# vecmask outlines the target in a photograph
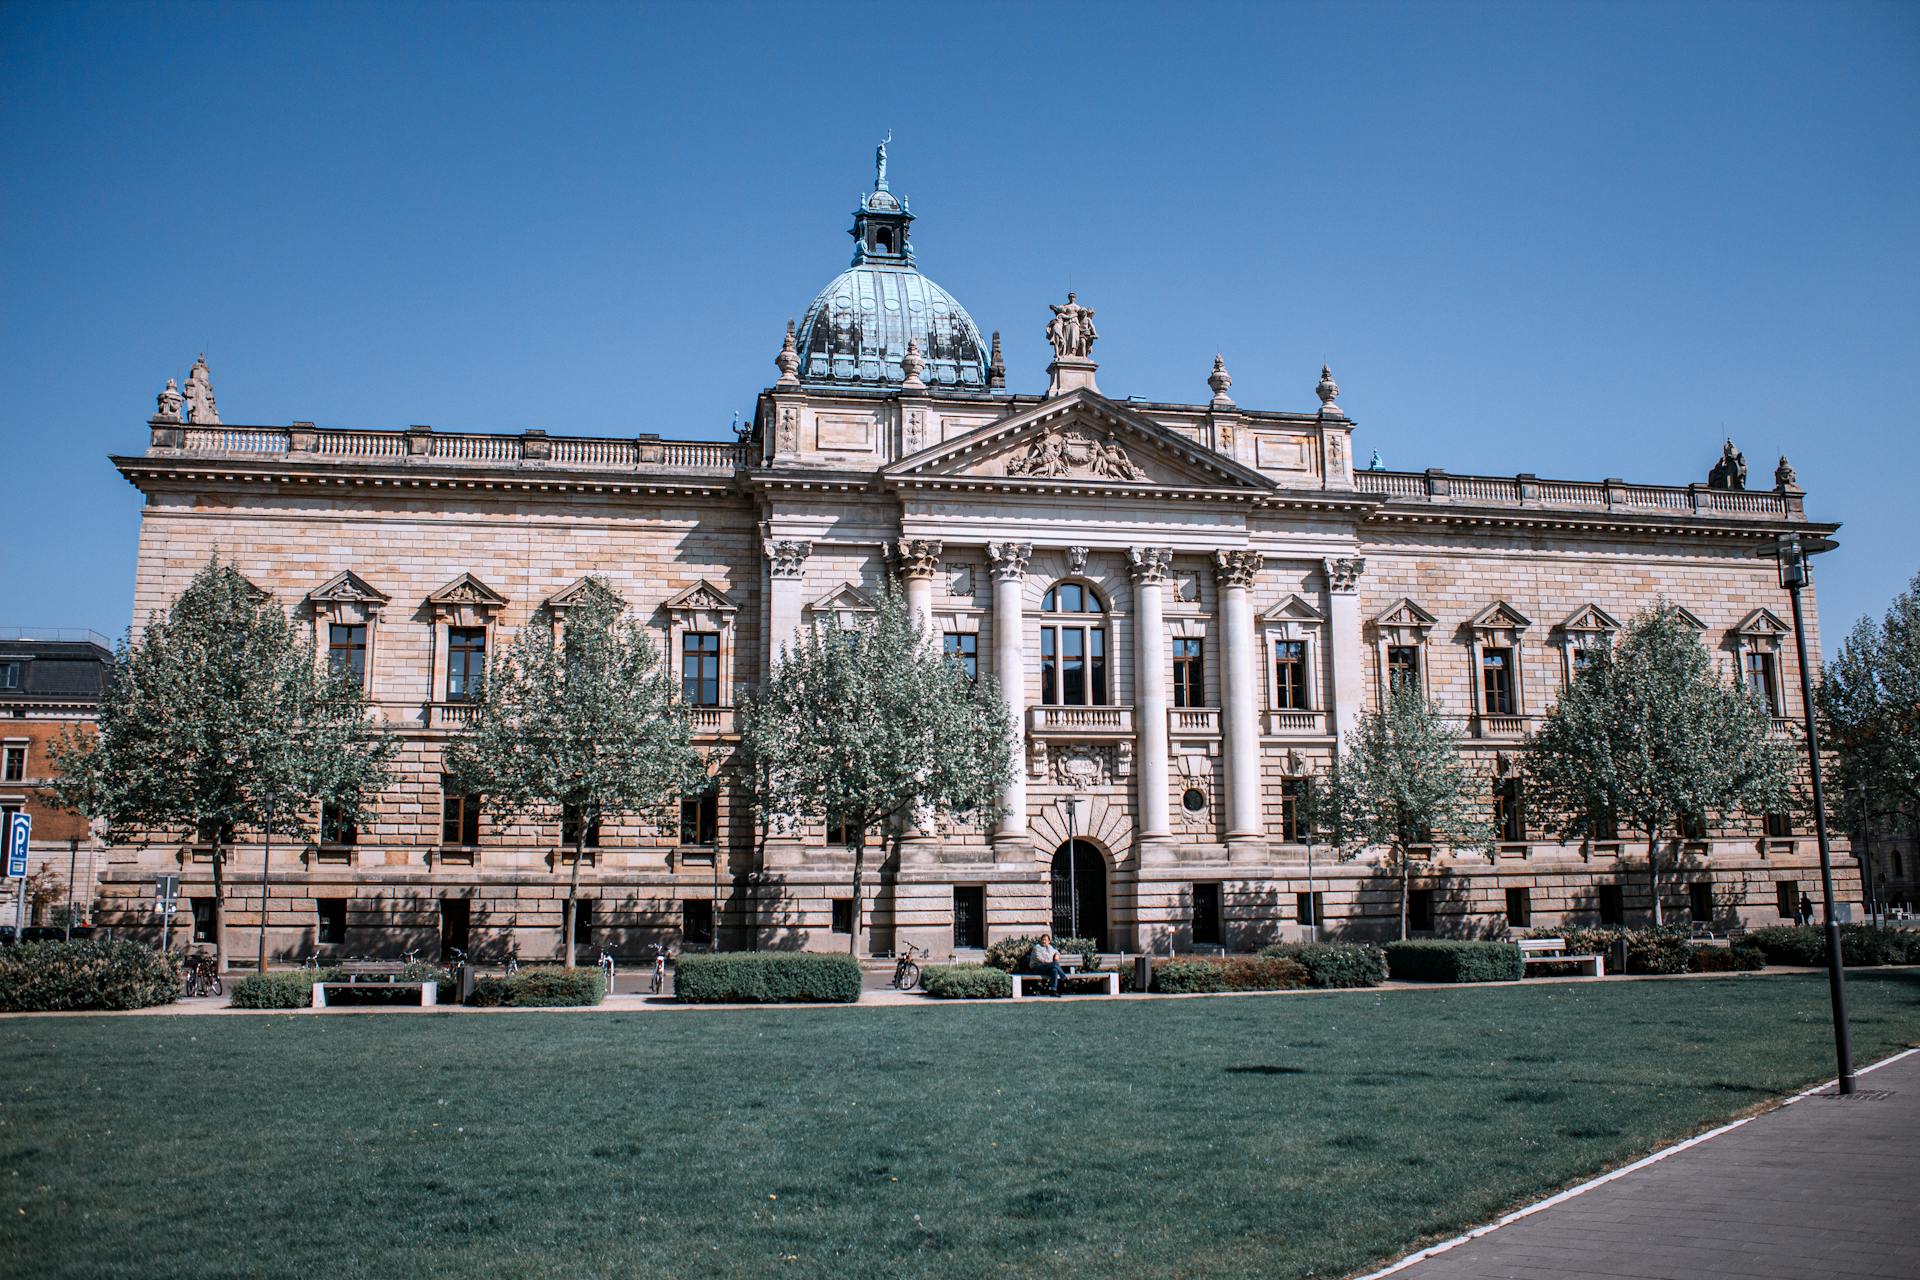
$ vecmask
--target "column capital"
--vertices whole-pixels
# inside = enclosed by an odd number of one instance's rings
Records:
[[[1032,544],[1023,542],[994,542],[986,545],[992,575],[995,581],[1019,581],[1024,579],[1032,552]]]
[[[1220,586],[1250,588],[1264,565],[1264,555],[1256,550],[1245,549],[1241,550],[1221,550],[1214,553],[1215,574]]]
[[[887,545],[888,556],[893,562],[897,573],[904,580],[932,579],[940,571],[943,543],[939,540],[903,537]]]
[[[1164,581],[1169,573],[1172,552],[1170,547],[1148,547],[1128,547],[1127,554],[1129,575],[1136,584],[1156,584]]]
[[[1364,573],[1366,565],[1365,559],[1360,557],[1332,557],[1322,560],[1330,591],[1336,594],[1352,594],[1357,592],[1359,580]]]
[[[768,539],[763,546],[770,564],[772,575],[777,578],[797,578],[802,576],[804,563],[811,553],[811,542],[804,540]]]

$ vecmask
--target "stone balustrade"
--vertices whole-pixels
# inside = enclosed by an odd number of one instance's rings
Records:
[[[1080,738],[1107,738],[1130,737],[1134,732],[1134,709],[1130,706],[1111,705],[1095,706],[1034,705],[1029,707],[1029,732],[1038,735],[1062,735]]]
[[[1599,481],[1546,480],[1527,474],[1505,477],[1455,475],[1436,469],[1422,472],[1357,471],[1354,476],[1356,490],[1395,501],[1464,506],[1511,506],[1535,509],[1588,509],[1600,511],[1760,517],[1776,519],[1803,516],[1803,499],[1799,489],[1725,490],[1698,484],[1671,486],[1629,484],[1616,478]]]
[[[421,426],[402,431],[322,429],[303,423],[287,427],[187,425],[154,421],[149,455],[275,457],[315,461],[437,463],[686,472],[732,472],[751,462],[751,450],[745,442],[664,440],[648,434],[632,438],[552,437],[536,430],[514,435],[440,432]]]

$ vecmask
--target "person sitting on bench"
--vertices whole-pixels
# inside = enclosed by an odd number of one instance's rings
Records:
[[[1029,954],[1029,968],[1034,972],[1046,976],[1050,993],[1058,996],[1066,973],[1059,962],[1060,952],[1051,945],[1051,935],[1044,932]]]

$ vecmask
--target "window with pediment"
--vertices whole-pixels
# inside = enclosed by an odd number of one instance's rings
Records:
[[[733,700],[737,605],[716,585],[704,579],[670,597],[663,606],[668,619],[668,651],[682,700],[692,707],[731,707]]]
[[[1589,603],[1568,616],[1557,628],[1562,658],[1563,684],[1570,684],[1583,671],[1607,661],[1620,626],[1616,619],[1596,604]]]
[[[390,598],[350,571],[344,571],[307,594],[306,600],[315,628],[315,647],[330,671],[349,673],[370,696],[373,692],[375,640],[381,611]]]
[[[1749,694],[1766,707],[1769,715],[1779,717],[1784,715],[1784,692],[1782,684],[1782,639],[1789,633],[1786,624],[1769,610],[1762,608],[1750,612],[1733,631],[1738,673]]]
[[[1060,581],[1043,594],[1040,611],[1040,653],[1042,702],[1051,705],[1109,705],[1110,693],[1105,602],[1091,585],[1074,581]]]
[[[1280,714],[1270,718],[1269,732],[1283,732],[1293,728],[1309,732],[1318,726],[1299,722],[1303,715],[1323,710],[1325,702],[1321,677],[1325,616],[1317,606],[1298,594],[1290,594],[1260,616],[1265,662],[1265,679],[1268,710]]]
[[[493,628],[508,599],[469,573],[464,573],[427,597],[434,628],[434,665],[430,698],[447,704],[476,701],[483,683],[487,658],[493,647]]]
[[[1522,717],[1528,714],[1524,692],[1524,636],[1532,623],[1505,601],[1496,601],[1469,620],[1474,678],[1473,688],[1477,712],[1483,719],[1483,730],[1486,719]]]
[[[1429,638],[1436,621],[1434,616],[1409,598],[1402,598],[1373,619],[1377,667],[1377,690],[1384,705],[1391,689],[1409,685],[1425,696],[1429,688]]]

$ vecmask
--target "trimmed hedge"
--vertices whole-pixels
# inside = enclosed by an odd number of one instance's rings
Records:
[[[1720,973],[1758,970],[1765,967],[1765,955],[1756,947],[1735,944],[1727,947],[1700,945],[1694,947],[1688,963],[1688,971],[1699,973]]]
[[[313,983],[320,980],[334,980],[332,970],[295,969],[248,974],[232,984],[230,998],[231,1007],[251,1009],[289,1009],[310,1007]]]
[[[922,986],[928,996],[940,999],[980,999],[1009,998],[1012,993],[1012,979],[1006,971],[989,964],[930,966],[923,970]]]
[[[674,993],[677,1001],[691,1003],[734,1003],[857,1002],[862,986],[862,971],[852,955],[786,952],[782,953],[724,953],[680,956],[674,970]]]
[[[1395,979],[1416,981],[1467,983],[1519,980],[1524,972],[1522,951],[1512,943],[1456,940],[1410,940],[1389,943],[1385,949],[1390,974]]]
[[[1677,974],[1689,971],[1695,949],[1690,925],[1667,925],[1660,927],[1595,926],[1533,931],[1528,937],[1558,937],[1564,939],[1569,954],[1599,954],[1605,957],[1610,971],[1617,962],[1617,945],[1624,940],[1627,946],[1627,974]]]
[[[1175,994],[1218,992],[1227,990],[1226,978],[1222,966],[1207,960],[1166,960],[1155,965],[1153,971],[1153,990],[1164,993]]]
[[[1882,965],[1920,964],[1920,931],[1883,926],[1844,924],[1840,926],[1842,958],[1848,967],[1868,967]],[[1754,930],[1742,940],[1760,949],[1769,963],[1813,967],[1824,966],[1827,962],[1825,934],[1823,926],[1777,926]]]
[[[1309,986],[1308,970],[1293,958],[1261,955],[1157,961],[1153,969],[1153,991],[1170,994],[1236,991],[1263,991],[1297,989]],[[1122,988],[1131,988],[1129,975]]]
[[[182,992],[182,973],[177,959],[136,942],[50,941],[25,943],[0,949],[0,1011],[119,1010],[149,1007],[174,1002]]]
[[[1009,973],[1026,971],[1030,951],[1038,942],[1037,936],[1020,936],[997,940],[986,950],[985,963]],[[1073,967],[1068,957],[1081,956],[1084,967],[1093,968],[1099,948],[1093,938],[1056,938],[1053,946],[1062,953],[1062,967],[1072,972]]]
[[[605,997],[605,975],[598,965],[588,968],[567,969],[561,966],[527,967],[510,976],[481,978],[475,985],[468,1003],[480,1007],[565,1007],[598,1005]]]
[[[1387,978],[1386,952],[1378,946],[1355,943],[1306,943],[1296,942],[1271,945],[1262,949],[1258,955],[1293,960],[1306,970],[1308,984],[1317,988],[1358,988],[1380,986]]]

